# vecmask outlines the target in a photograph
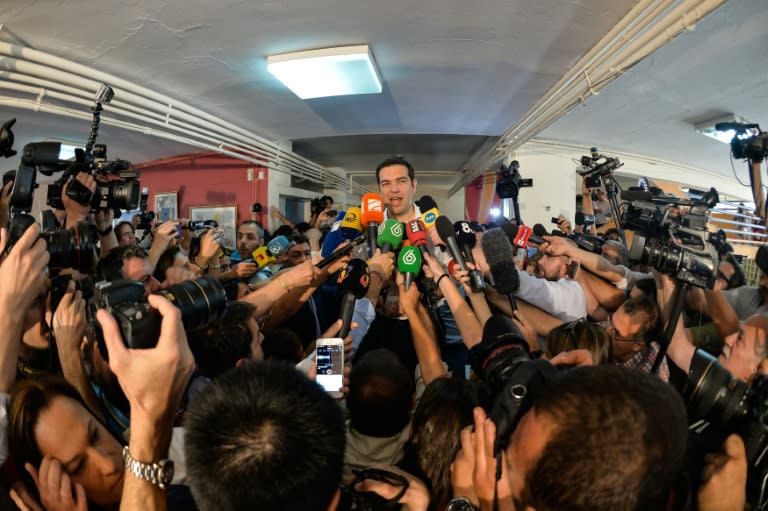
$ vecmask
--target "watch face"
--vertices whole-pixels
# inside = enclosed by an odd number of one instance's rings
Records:
[[[477,509],[466,497],[458,497],[450,501],[445,511],[477,511],[478,507]]]
[[[169,460],[165,460],[162,466],[161,471],[161,475],[162,483],[166,486],[170,485],[172,481],[174,474],[174,465],[173,461]]]

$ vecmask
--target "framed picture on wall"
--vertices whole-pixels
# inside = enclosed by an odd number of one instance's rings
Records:
[[[210,206],[190,206],[190,219],[194,221],[201,220],[215,220],[224,231],[225,246],[232,249],[236,248],[237,216],[237,205],[214,205]]]
[[[165,192],[155,194],[154,201],[154,211],[158,219],[158,222],[163,222],[178,218],[178,206],[177,191]]]

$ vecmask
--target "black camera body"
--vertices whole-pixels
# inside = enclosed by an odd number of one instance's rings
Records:
[[[583,170],[577,173],[583,177],[586,177],[585,183],[588,188],[600,188],[603,178],[612,174],[613,171],[623,165],[618,158],[613,158],[598,154],[596,148],[592,148],[592,156],[582,156],[579,162]]]
[[[519,162],[514,160],[507,166],[501,165],[498,174],[497,172],[496,192],[500,199],[515,198],[518,196],[520,188],[529,187],[533,187],[533,179],[522,179],[519,170]]]
[[[119,280],[115,281],[102,281],[95,284],[93,298],[88,302],[92,320],[91,327],[103,356],[107,355],[100,326],[95,320],[95,313],[98,308],[104,308],[114,316],[119,325],[124,346],[134,349],[149,349],[155,346],[159,337],[162,318],[159,312],[150,306],[145,296],[146,292],[144,284],[136,281]],[[192,331],[222,317],[227,311],[227,294],[220,281],[213,277],[203,277],[198,279],[185,281],[167,288],[158,293],[180,309],[185,330]]]
[[[724,123],[717,123],[714,128],[718,131],[725,131],[734,130],[735,134],[730,143],[733,157],[737,159],[748,159],[754,161],[758,161],[764,159],[768,154],[768,133],[761,131],[759,124],[748,124],[733,122],[728,122]]]
[[[649,265],[662,273],[694,286],[711,289],[714,285],[716,275],[718,256],[714,238],[707,230],[707,210],[719,202],[717,191],[713,187],[700,201],[694,201],[663,197],[651,197],[647,200],[636,200],[629,203],[621,215],[622,228],[634,230],[635,234],[629,252],[630,261]],[[690,213],[675,216],[670,215],[671,207],[689,206]]]

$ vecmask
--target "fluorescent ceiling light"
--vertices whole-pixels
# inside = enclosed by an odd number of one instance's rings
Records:
[[[381,93],[382,89],[381,80],[368,44],[297,52],[267,57],[268,70],[301,99],[348,95]]]
[[[702,122],[694,125],[695,130],[701,134],[718,141],[729,145],[731,141],[736,133],[735,130],[719,131],[715,129],[715,125],[719,123],[746,123],[746,121],[742,118],[733,114],[728,114],[714,119]]]

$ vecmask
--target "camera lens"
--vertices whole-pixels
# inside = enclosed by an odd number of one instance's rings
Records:
[[[186,281],[169,287],[159,293],[181,310],[183,323],[186,330],[190,331],[207,324],[222,317],[227,309],[227,297],[225,289],[217,278],[211,277],[203,277],[199,279]]]
[[[701,350],[696,350],[695,355],[692,360],[689,377],[683,392],[683,396],[687,406],[690,418],[694,420],[705,419],[709,421],[719,429],[727,428],[735,419],[745,416],[748,410],[749,387],[743,382],[735,378],[728,370],[721,366],[713,356]]]
[[[128,180],[114,180],[110,182],[110,188],[109,193],[110,197],[109,206],[113,209],[133,210],[138,209],[140,193],[140,185],[138,181],[130,179]]]
[[[73,229],[51,231],[42,233],[41,237],[45,239],[50,258],[48,267],[54,269],[74,268],[83,273],[91,273],[95,270],[98,260],[97,243],[97,234],[94,226],[81,221]]]

